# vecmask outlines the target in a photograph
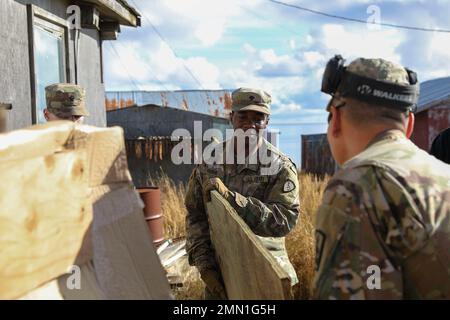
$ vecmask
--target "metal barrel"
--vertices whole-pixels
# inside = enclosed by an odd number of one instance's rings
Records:
[[[159,187],[152,187],[146,188],[138,189],[140,195],[145,205],[144,210],[145,219],[147,223],[153,242],[156,247],[160,245],[164,240],[164,235],[163,216],[161,208],[161,195]]]

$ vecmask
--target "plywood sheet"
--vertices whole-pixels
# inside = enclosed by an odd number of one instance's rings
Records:
[[[53,122],[0,135],[0,299],[11,299],[20,297],[66,299],[171,299],[168,282],[150,238],[142,210],[143,204],[133,186],[127,165],[122,128],[101,128],[79,125],[68,122]],[[63,285],[73,264],[81,267],[84,290],[70,292]]]
[[[228,299],[250,299],[254,300],[265,299],[275,300],[292,299],[292,294],[289,276],[279,265],[274,258],[226,200],[215,191],[211,195],[211,202],[207,203],[208,218],[210,225],[211,238],[225,283]]]
[[[92,208],[89,199],[86,150],[68,150],[62,145],[71,130],[71,126],[53,128],[45,128],[41,131],[31,130],[22,130],[0,136],[0,299],[16,298],[57,276],[65,273],[74,262],[79,252],[92,219]]]

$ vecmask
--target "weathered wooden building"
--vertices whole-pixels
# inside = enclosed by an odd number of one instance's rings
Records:
[[[0,7],[0,76],[0,102],[12,106],[10,110],[5,111],[7,131],[20,128],[45,121],[41,112],[45,107],[45,87],[51,83],[62,82],[77,83],[86,89],[86,103],[91,116],[86,118],[86,124],[106,126],[105,91],[103,79],[102,48],[103,41],[116,39],[121,26],[136,27],[140,25],[140,14],[123,0],[93,0],[81,1],[59,0],[0,0]]]
[[[437,135],[443,130],[450,127],[450,77],[445,77],[431,80],[421,83],[420,90],[420,96],[417,110],[415,114],[415,125],[411,140],[418,146],[426,151],[430,150],[432,142]]]

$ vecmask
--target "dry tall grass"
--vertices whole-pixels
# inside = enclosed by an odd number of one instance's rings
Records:
[[[294,289],[294,297],[297,299],[307,299],[311,296],[312,282],[314,275],[314,261],[315,257],[314,246],[314,227],[313,225],[314,215],[320,202],[324,190],[329,178],[321,179],[314,176],[306,174],[299,174],[300,188],[300,194],[301,210],[299,219],[297,225],[291,233],[286,237],[286,245],[289,256],[297,273],[299,279],[299,283]],[[181,184],[176,185],[164,174],[154,183],[161,188],[162,198],[162,210],[164,214],[165,237],[173,239],[185,236],[185,222],[186,210],[184,203],[185,187]],[[196,269],[185,264],[182,273],[184,283],[184,287],[179,289],[175,293],[177,299],[201,299],[203,292],[203,284]]]
[[[294,287],[294,299],[307,299],[311,297],[315,266],[315,249],[314,226],[313,224],[314,216],[321,201],[322,195],[329,178],[320,179],[313,175],[307,174],[299,174],[300,190],[300,214],[298,222],[295,228],[286,238],[286,248],[290,259],[297,273],[299,280],[299,284]]]
[[[176,184],[164,173],[162,173],[161,177],[153,184],[159,186],[161,193],[161,208],[164,215],[164,234],[166,238],[171,238],[171,239],[183,237],[185,236],[185,219],[187,212],[184,204],[185,188],[182,183]]]

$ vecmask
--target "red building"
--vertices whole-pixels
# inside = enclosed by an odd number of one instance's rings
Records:
[[[413,134],[411,140],[422,149],[429,151],[434,138],[438,135],[439,132],[449,127],[450,127],[450,77],[445,77],[431,80],[421,83],[420,90],[420,97],[417,111],[415,115],[416,122]]]

